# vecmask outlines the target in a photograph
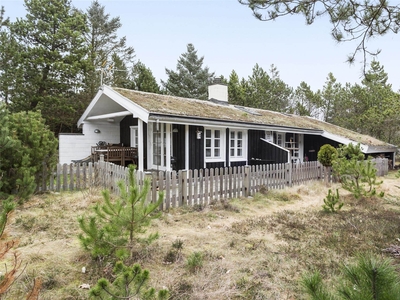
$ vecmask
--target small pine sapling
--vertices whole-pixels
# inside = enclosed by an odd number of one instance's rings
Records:
[[[391,259],[385,259],[368,253],[366,254],[359,254],[355,263],[342,266],[341,276],[337,278],[337,284],[334,285],[334,288],[328,289],[326,285],[322,282],[322,279],[318,271],[313,273],[302,276],[301,282],[305,292],[309,295],[311,300],[338,299],[399,299],[400,291],[400,277]]]
[[[158,292],[152,287],[148,287],[149,275],[149,271],[144,269],[143,271],[138,263],[131,266],[126,266],[121,262],[117,262],[114,268],[113,273],[114,281],[112,282],[104,278],[99,279],[97,283],[90,291],[90,297],[97,299],[135,299],[150,300],[152,299],[165,300],[169,298],[169,294],[168,290],[159,290]]]
[[[336,189],[336,194],[333,194],[331,188],[330,190],[329,188],[327,197],[324,199],[324,203],[322,206],[324,210],[325,211],[334,213],[338,211],[343,207],[344,203],[340,201],[339,191],[340,190]]]
[[[128,188],[121,180],[118,184],[121,196],[117,199],[112,199],[108,190],[103,191],[103,196],[104,202],[97,204],[94,208],[95,215],[90,217],[88,221],[83,217],[78,218],[79,225],[83,233],[78,236],[84,249],[90,251],[93,258],[99,258],[110,255],[115,255],[120,259],[132,257],[134,247],[136,242],[144,242],[149,243],[159,236],[156,234],[152,234],[145,239],[140,239],[139,234],[145,233],[145,228],[149,226],[152,219],[158,218],[161,214],[155,212],[163,201],[163,194],[159,193],[158,201],[154,203],[147,203],[147,197],[150,187],[150,181],[146,180],[141,190],[136,183],[136,179],[134,175],[135,167],[132,165],[129,166],[129,184]]]
[[[339,147],[337,160],[336,158],[333,163],[333,168],[336,174],[339,176],[342,187],[353,194],[356,198],[360,198],[361,196],[365,196],[369,197],[377,194],[376,187],[380,185],[383,181],[377,181],[376,169],[370,159],[364,160],[365,157],[360,148],[360,144],[356,145],[348,144],[350,145]],[[381,192],[379,196],[383,195]]]

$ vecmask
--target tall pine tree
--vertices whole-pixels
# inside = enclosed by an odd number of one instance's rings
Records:
[[[132,74],[132,78],[133,82],[132,88],[136,90],[141,91],[155,93],[160,93],[160,88],[154,76],[153,75],[151,70],[142,63],[143,62],[138,61],[133,68]]]
[[[70,0],[25,0],[25,5],[27,12],[26,17],[15,22],[10,25],[11,33],[19,43],[21,59],[18,67],[24,78],[23,84],[19,85],[14,93],[9,106],[14,111],[41,110],[42,114],[52,131],[57,132],[72,127],[69,115],[76,110],[76,102],[74,101],[77,91],[82,90],[84,70],[87,66],[86,61],[87,49],[84,42],[84,35],[86,28],[84,15],[72,7]],[[69,117],[64,119],[64,115]]]
[[[214,72],[210,73],[208,67],[203,67],[203,63],[204,57],[198,58],[197,51],[192,44],[187,44],[187,52],[184,53],[179,57],[176,71],[171,70],[166,68],[166,71],[168,78],[166,82],[162,81],[164,87],[167,94],[182,97],[206,100],[208,97],[208,86],[213,82],[214,76]]]
[[[93,97],[101,83],[115,86],[124,87],[129,80],[129,72],[127,71],[133,63],[135,55],[133,47],[127,46],[126,41],[126,37],[119,38],[117,34],[118,29],[120,29],[122,25],[119,17],[115,17],[111,18],[105,11],[105,6],[100,5],[99,1],[95,0],[91,4],[87,11],[87,17],[89,30],[86,36],[86,43],[89,49],[90,67],[86,76],[86,82],[88,87],[89,99]]]

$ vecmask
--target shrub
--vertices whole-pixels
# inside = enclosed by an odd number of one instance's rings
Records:
[[[334,290],[329,290],[324,284],[319,271],[309,274],[303,276],[301,282],[306,292],[312,300],[337,299],[398,299],[400,292],[400,278],[391,260],[373,256],[372,254],[359,254],[355,263],[342,266],[342,274],[338,281]]]
[[[189,272],[193,273],[196,272],[202,268],[203,264],[203,254],[200,252],[194,252],[188,257],[186,265],[189,271]]]
[[[133,256],[133,249],[136,242],[150,242],[159,236],[156,234],[152,234],[146,239],[139,239],[138,235],[145,232],[146,227],[150,225],[151,220],[160,216],[160,214],[156,214],[155,211],[163,201],[163,194],[160,192],[158,201],[154,203],[149,203],[146,201],[150,186],[149,180],[145,181],[144,187],[140,190],[136,183],[136,179],[134,175],[135,167],[132,165],[129,166],[129,187],[128,189],[122,181],[118,183],[121,196],[117,199],[112,201],[109,190],[103,191],[103,195],[104,203],[97,204],[94,208],[95,215],[90,216],[88,220],[81,216],[78,220],[81,230],[84,232],[78,236],[83,247],[90,252],[93,258],[101,258],[109,255],[116,256],[121,259]]]
[[[326,145],[321,146],[320,150],[318,151],[317,158],[320,163],[325,167],[331,167],[334,159],[337,154],[337,152],[336,148],[335,148],[329,144],[324,144]]]
[[[332,193],[332,190],[330,189],[329,188],[327,197],[324,200],[324,205],[322,206],[325,211],[334,213],[335,212],[336,212],[342,208],[344,204],[343,202],[340,202],[340,198],[338,189],[336,189],[336,195]]]
[[[114,268],[113,273],[114,282],[111,282],[104,278],[98,280],[97,284],[90,291],[90,296],[94,298],[103,299],[144,299],[148,300],[152,299],[156,299],[160,300],[169,298],[169,292],[166,290],[161,290],[156,293],[155,289],[151,287],[148,287],[149,271],[141,269],[140,265],[136,264],[130,267],[125,265],[121,262],[117,262]]]
[[[54,135],[45,124],[45,120],[41,116],[40,112],[23,112],[11,114],[3,107],[0,107],[0,124],[1,128],[0,139],[0,175],[1,179],[0,192],[0,197],[5,198],[12,194],[16,195],[18,199],[23,200],[27,199],[35,190],[37,183],[44,179],[42,178],[44,168],[53,168],[57,161],[57,150],[58,142]]]
[[[333,167],[335,174],[339,177],[342,188],[349,191],[357,198],[364,196],[372,196],[376,194],[376,186],[380,185],[383,181],[377,181],[376,171],[370,159],[364,160],[365,156],[362,152],[359,144],[355,146],[351,144],[339,147],[337,157],[333,163]]]

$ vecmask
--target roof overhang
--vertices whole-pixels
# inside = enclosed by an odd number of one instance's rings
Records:
[[[156,122],[157,120],[165,123],[187,125],[201,126],[218,127],[225,127],[242,129],[244,128],[248,129],[274,131],[283,131],[291,133],[301,133],[313,135],[321,135],[323,131],[321,130],[300,128],[265,124],[248,123],[235,121],[222,120],[218,120],[203,118],[198,118],[182,116],[171,115],[157,114],[150,113],[148,118],[149,122]]]
[[[370,154],[388,152],[395,152],[397,151],[397,147],[393,145],[388,144],[386,145],[369,145],[360,143],[360,147],[362,152],[366,154]],[[326,138],[337,142],[344,145],[352,144],[357,145],[358,143],[342,136],[340,136],[324,131],[321,136],[325,137]]]
[[[126,116],[131,115],[140,119],[147,123],[148,122],[149,112],[142,107],[123,96],[115,91],[111,88],[107,86],[102,86],[81,117],[77,122],[77,126],[80,127],[85,121],[89,121],[104,120]]]

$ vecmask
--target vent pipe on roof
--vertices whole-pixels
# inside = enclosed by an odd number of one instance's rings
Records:
[[[220,78],[215,78],[213,84],[208,86],[208,99],[210,100],[212,99],[224,102],[228,102],[228,87],[226,84],[222,83],[222,79]]]

